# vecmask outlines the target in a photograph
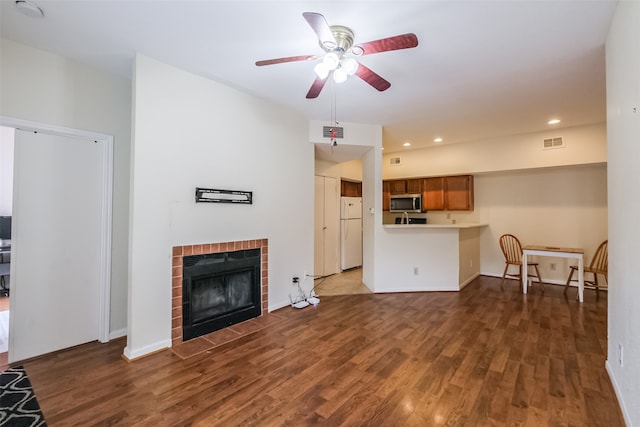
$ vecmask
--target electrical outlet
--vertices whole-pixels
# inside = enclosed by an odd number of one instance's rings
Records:
[[[623,348],[622,344],[619,344],[619,363],[620,367],[623,367]]]
[[[451,219],[451,214],[449,213],[448,212],[446,218],[449,219]]]
[[[419,270],[418,267],[414,267],[413,272],[414,275],[418,275],[419,274]]]
[[[554,271],[557,270],[557,266],[556,263],[550,263],[550,270]]]
[[[469,267],[472,268],[473,266],[473,259],[469,259]]]
[[[295,274],[292,278],[292,283],[293,285],[297,285],[299,282],[299,277],[296,275]]]

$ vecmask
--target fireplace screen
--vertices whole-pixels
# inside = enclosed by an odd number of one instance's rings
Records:
[[[256,249],[183,257],[183,337],[185,341],[261,315],[260,274],[260,250]]]

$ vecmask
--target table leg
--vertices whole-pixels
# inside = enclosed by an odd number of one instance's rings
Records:
[[[581,255],[578,259],[578,292],[579,302],[583,303],[584,283],[584,279],[583,260],[583,256]]]
[[[527,291],[528,285],[527,287],[528,277],[527,258],[527,254],[528,253],[524,252],[522,258],[522,279],[523,293],[527,295]]]

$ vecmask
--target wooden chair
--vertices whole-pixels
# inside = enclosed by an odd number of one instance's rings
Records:
[[[594,257],[593,257],[589,266],[584,268],[584,273],[593,273],[593,280],[587,280],[585,276],[584,281],[585,289],[596,289],[596,297],[598,297],[599,284],[598,281],[598,273],[604,276],[608,285],[608,240],[606,240],[600,244],[595,253]],[[565,285],[564,293],[566,294],[571,281],[577,281],[577,279],[572,279],[575,271],[577,271],[578,266],[570,266],[570,274]]]
[[[505,267],[500,285],[502,290],[503,282],[507,276],[517,279],[521,282],[522,280],[522,247],[519,240],[513,234],[504,234],[499,239],[499,244],[505,258]],[[544,285],[541,279],[538,267],[538,263],[532,262],[528,262],[527,268],[530,267],[534,267],[536,274],[528,274],[528,278],[537,278],[542,288],[542,292],[544,292]],[[509,266],[518,266],[518,274],[508,273]]]

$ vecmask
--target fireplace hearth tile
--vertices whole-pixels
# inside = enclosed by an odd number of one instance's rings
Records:
[[[181,358],[185,359],[204,352],[212,348],[211,342],[208,341],[202,337],[200,337],[172,346],[172,351]]]
[[[243,335],[249,334],[257,331],[265,327],[255,321],[255,317],[246,321],[231,326],[228,328]]]
[[[223,344],[234,340],[243,336],[243,335],[238,332],[234,331],[230,328],[227,328],[220,330],[201,336],[215,346]]]
[[[278,315],[271,313],[231,326],[227,328],[204,335],[185,342],[173,344],[172,351],[183,360],[202,353],[206,351],[213,351],[218,347],[225,344],[260,331],[268,326],[274,325],[285,320],[286,316]]]

